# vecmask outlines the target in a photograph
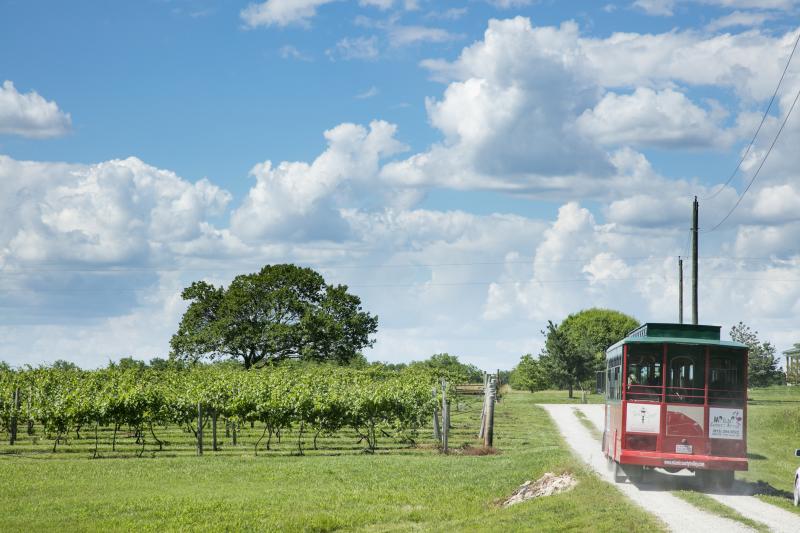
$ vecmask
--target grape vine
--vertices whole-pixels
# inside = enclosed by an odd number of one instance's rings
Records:
[[[298,453],[303,453],[303,435],[311,437],[316,448],[317,437],[351,429],[370,452],[375,452],[380,438],[389,437],[413,444],[421,428],[428,425],[438,398],[432,395],[432,388],[438,389],[438,376],[429,371],[415,370],[392,371],[371,368],[357,369],[327,365],[287,365],[258,370],[244,370],[221,366],[201,366],[185,369],[126,369],[112,368],[89,371],[43,367],[18,370],[0,370],[0,427],[7,432],[11,431],[12,420],[41,426],[53,443],[53,452],[74,431],[79,438],[81,429],[97,435],[98,427],[113,427],[112,450],[116,445],[117,431],[123,427],[133,431],[142,452],[148,442],[162,449],[167,444],[158,438],[156,428],[172,424],[198,434],[198,403],[207,416],[199,422],[205,426],[210,416],[221,417],[227,425],[260,424],[264,433],[254,446],[256,454],[262,445],[269,450],[272,438],[291,428],[297,435]],[[15,390],[20,390],[20,402],[14,403]]]

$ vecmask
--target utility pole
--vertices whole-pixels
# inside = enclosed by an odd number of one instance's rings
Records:
[[[699,323],[698,320],[698,220],[699,204],[695,195],[693,206],[692,244],[692,323],[696,325]]]
[[[683,300],[683,259],[679,255],[678,259],[679,279],[679,302],[678,306],[679,324],[683,324],[683,311],[684,307]]]

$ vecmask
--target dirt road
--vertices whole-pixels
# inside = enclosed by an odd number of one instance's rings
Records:
[[[715,531],[754,531],[741,523],[713,515],[697,508],[669,493],[670,490],[694,486],[694,476],[676,476],[654,471],[646,482],[634,484],[629,482],[617,483],[617,488],[639,505],[661,519],[671,531],[680,532]],[[588,464],[605,480],[614,484],[613,476],[608,468],[599,443],[581,423],[573,411],[578,408],[601,432],[603,428],[604,407],[600,405],[542,405],[557,424],[562,435],[580,458]],[[739,495],[709,495],[735,509],[743,515],[763,523],[778,532],[800,532],[800,516],[794,514],[765,503],[751,496]]]

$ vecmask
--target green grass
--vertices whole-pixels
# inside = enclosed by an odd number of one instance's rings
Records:
[[[582,400],[580,390],[573,390],[573,398],[569,398],[568,391],[564,390],[547,390],[543,391],[538,391],[532,394],[536,403],[549,404],[555,404],[572,403],[579,404]],[[600,404],[604,403],[604,396],[600,394],[592,394],[587,391],[587,403],[594,404]]]
[[[800,459],[794,456],[795,449],[800,447],[800,387],[785,387],[781,386],[749,390],[748,421],[748,440],[749,472],[737,473],[737,478],[756,483],[760,481],[770,487],[755,487],[759,490],[776,491],[771,495],[758,495],[761,499],[796,513],[800,513],[790,500],[793,488],[794,472],[800,464]]]
[[[539,400],[529,393],[511,392],[496,407],[495,443],[499,454],[478,456],[461,453],[441,455],[424,439],[416,449],[401,444],[374,456],[353,450],[322,450],[304,457],[290,455],[289,449],[255,457],[251,449],[238,451],[229,446],[222,452],[195,458],[187,452],[169,456],[88,459],[85,450],[61,452],[54,454],[31,451],[18,455],[0,455],[0,522],[4,531],[56,530],[174,530],[327,531],[338,529],[357,531],[520,531],[524,530],[615,531],[663,531],[663,525],[592,474],[572,456],[545,412],[533,404]],[[496,504],[528,479],[536,479],[546,472],[572,471],[580,481],[573,491],[503,509]],[[478,402],[453,413],[452,446],[477,445],[476,433],[480,411]],[[341,444],[355,440],[343,434]]]
[[[591,433],[592,437],[599,441],[602,439],[603,433],[588,419],[584,413],[574,408],[573,412],[583,426]]]
[[[770,529],[766,524],[748,518],[733,509],[702,493],[690,490],[678,490],[671,493],[696,507],[716,515],[736,521],[763,533],[769,533]]]

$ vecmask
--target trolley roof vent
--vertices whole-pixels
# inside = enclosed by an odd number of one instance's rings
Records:
[[[713,340],[720,341],[720,336],[721,326],[680,324],[666,323],[646,323],[629,333],[628,337],[664,337]]]

